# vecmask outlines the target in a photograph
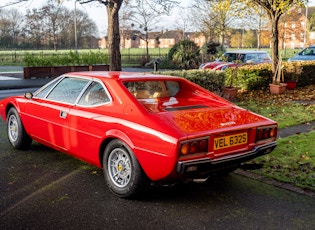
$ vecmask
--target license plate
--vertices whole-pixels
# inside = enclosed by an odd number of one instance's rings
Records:
[[[247,142],[247,133],[238,133],[240,134],[236,134],[222,137],[216,138],[214,140],[214,150],[217,150],[231,147],[246,144]]]

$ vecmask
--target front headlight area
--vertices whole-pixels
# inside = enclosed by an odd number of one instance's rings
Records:
[[[208,153],[209,141],[210,137],[202,137],[204,138],[200,138],[183,141],[180,144],[179,151],[180,157],[187,156],[191,156],[197,154],[204,154]]]
[[[276,140],[277,135],[277,131],[278,129],[276,125],[272,125],[274,126],[259,127],[257,128],[256,133],[256,144],[264,143],[269,141],[273,141]]]

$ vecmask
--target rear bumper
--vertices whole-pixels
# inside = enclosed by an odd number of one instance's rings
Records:
[[[193,175],[191,174],[206,175],[210,174],[213,172],[219,171],[239,165],[242,163],[252,159],[269,153],[273,151],[273,149],[277,146],[276,142],[270,143],[254,147],[252,150],[244,153],[226,156],[217,159],[211,160],[213,159],[205,158],[191,161],[177,162],[176,172],[180,174],[184,174]]]

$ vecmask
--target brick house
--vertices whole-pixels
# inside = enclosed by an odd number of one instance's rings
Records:
[[[293,10],[287,14],[284,14],[281,18],[279,22],[279,48],[285,49],[286,48],[292,49],[293,48],[302,48],[315,43],[315,31],[312,31],[311,18],[314,17],[315,7],[308,7],[306,8],[298,8]]]
[[[107,37],[107,36],[103,37],[102,38],[98,40],[98,46],[100,49],[104,49],[108,48]]]
[[[159,39],[162,35],[164,33],[160,32],[149,32],[148,35],[148,48],[158,48],[159,46]],[[141,38],[139,48],[146,48],[146,41],[142,39]],[[142,35],[143,38],[145,38],[145,35]]]
[[[159,38],[159,43],[160,41],[159,47],[162,48],[170,48],[174,46],[177,42],[184,39],[184,36],[183,31],[179,30],[174,30],[168,31],[167,29]]]
[[[202,47],[207,41],[206,36],[201,32],[186,32],[185,35],[185,39],[187,39],[193,41],[197,46]]]
[[[307,20],[305,14],[305,9],[300,8],[298,9],[293,10],[287,14],[284,14],[281,18],[279,22],[279,48],[285,49],[286,48],[299,48],[304,47],[306,41],[306,37],[304,36],[308,35],[305,33]]]
[[[140,39],[138,35],[140,34],[140,32],[136,30],[124,30],[120,32],[120,42],[121,48],[138,48],[140,44]]]

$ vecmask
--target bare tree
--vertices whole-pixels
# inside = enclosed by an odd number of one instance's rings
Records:
[[[193,22],[193,16],[191,14],[191,10],[187,8],[183,9],[180,9],[179,12],[180,17],[177,17],[176,22],[177,27],[176,29],[183,31],[183,37],[186,38],[185,33],[186,32],[191,28],[194,23]]]
[[[14,9],[9,10],[1,9],[0,10],[0,42],[1,46],[6,47],[16,47],[17,43],[18,35],[20,34],[21,28],[23,22],[23,18],[20,12]]]
[[[15,9],[10,9],[7,15],[10,21],[10,36],[12,39],[12,43],[14,47],[18,46],[19,39],[23,29],[24,18],[23,14],[19,11]]]
[[[38,9],[31,9],[33,10],[28,10],[26,14],[26,21],[24,30],[25,32],[25,36],[28,37],[29,43],[31,43],[33,48],[37,48],[38,49],[42,47],[43,38],[45,34],[44,33],[44,29],[42,25],[42,22],[43,18]]]
[[[50,41],[47,42],[51,43],[52,41],[54,50],[57,51],[58,37],[61,31],[61,23],[62,25],[61,17],[63,8],[59,5],[54,2],[50,1],[47,4],[42,7],[39,11],[42,17],[43,28],[44,32]]]
[[[149,60],[149,46],[148,48],[149,40],[149,33],[160,21],[163,14],[164,16],[167,12],[163,11],[163,9],[157,11],[158,5],[157,3],[150,3],[153,5],[148,5],[148,1],[144,0],[136,0],[135,2],[130,4],[131,10],[129,21],[131,21],[131,27],[133,28],[137,26],[138,26],[137,30],[140,31],[137,33],[132,35],[138,37],[145,42],[146,46],[146,58],[148,62]]]
[[[100,3],[105,5],[107,11],[108,21],[108,41],[110,61],[110,69],[112,70],[121,71],[121,65],[120,42],[120,38],[119,15],[119,11],[121,8],[124,1],[127,5],[131,0],[101,0],[78,0],[81,4],[90,3]],[[159,6],[155,10],[158,12],[163,10],[169,12],[178,2],[174,0],[153,0],[145,2],[150,6],[154,10],[154,5]],[[139,0],[134,0],[137,1]]]

